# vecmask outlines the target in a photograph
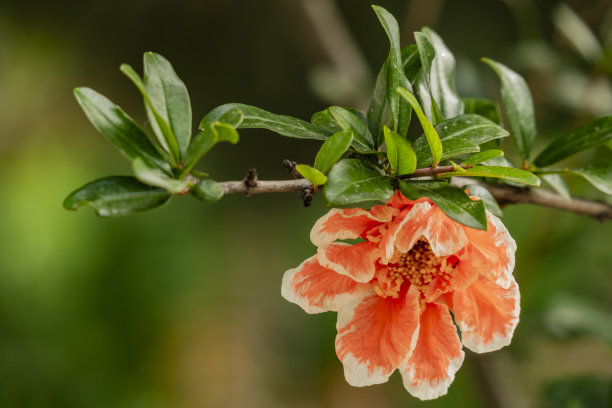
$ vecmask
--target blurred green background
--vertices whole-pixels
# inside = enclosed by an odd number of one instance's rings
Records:
[[[90,125],[70,93],[75,86],[89,86],[106,95],[142,124],[146,119],[139,94],[117,69],[125,61],[141,71],[141,53],[152,49],[168,58],[189,88],[196,122],[214,107],[226,102],[242,102],[304,119],[335,102],[364,108],[374,78],[388,51],[387,40],[368,2],[352,0],[166,1],[70,0],[56,1],[24,0],[0,3],[0,407],[477,407],[612,407],[612,224],[552,210],[525,206],[506,208],[504,220],[518,244],[516,275],[522,294],[522,316],[511,347],[486,355],[468,354],[447,396],[425,404],[409,396],[396,373],[387,384],[363,388],[347,386],[334,351],[335,313],[310,316],[280,297],[281,274],[315,252],[308,239],[310,227],[326,210],[320,196],[305,210],[296,194],[245,197],[229,196],[211,205],[180,196],[160,210],[128,217],[103,221],[84,208],[75,214],[61,209],[62,198],[75,188],[100,176],[131,173],[130,165]],[[600,115],[612,113],[612,8],[608,0],[545,1],[513,0],[418,1],[380,0],[401,21],[403,45],[412,42],[411,32],[426,24],[440,33],[458,60],[458,88],[462,96],[498,97],[497,79],[478,59],[484,55],[498,60],[523,73],[534,93],[541,147],[548,139]],[[286,139],[264,131],[242,131],[239,145],[220,145],[198,165],[218,180],[240,179],[254,165],[263,179],[288,178],[280,162],[286,158],[311,163],[319,143]],[[575,195],[606,199],[577,179],[569,182]],[[575,160],[612,159],[612,151],[603,149]]]

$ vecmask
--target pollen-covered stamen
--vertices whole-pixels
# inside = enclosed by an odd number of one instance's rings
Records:
[[[386,268],[377,275],[377,281],[374,287],[375,292],[381,296],[386,297],[398,297],[401,287],[404,282],[408,282],[419,290],[423,290],[426,286],[437,280],[443,289],[447,288],[454,273],[455,268],[459,261],[456,256],[444,257],[439,257],[434,254],[429,243],[422,239],[417,241],[409,251],[405,253],[396,253]]]

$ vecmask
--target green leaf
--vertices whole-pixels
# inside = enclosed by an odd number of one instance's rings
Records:
[[[337,106],[333,106],[328,109],[333,117],[344,130],[352,131],[355,141],[360,144],[355,146],[360,151],[375,149],[376,144],[367,126],[359,117],[349,110],[345,108]],[[359,145],[363,146],[359,147]]]
[[[212,202],[220,200],[224,196],[224,191],[220,184],[215,181],[211,179],[203,179],[193,186],[191,190],[191,194],[195,197],[205,202]]]
[[[328,176],[328,180],[323,190],[324,196],[328,206],[342,206],[361,202],[374,201],[386,202],[392,195],[394,191],[393,184],[393,180],[380,169],[374,165],[357,159],[344,159],[335,164]]]
[[[137,157],[132,163],[133,170],[137,178],[142,182],[146,184],[162,188],[174,194],[177,194],[182,192],[186,192],[190,185],[189,181],[175,179],[170,177],[159,169],[148,167],[144,161]]]
[[[600,118],[569,133],[561,136],[553,140],[534,160],[534,164],[539,167],[544,167],[554,164],[579,152],[604,144],[612,139],[612,116],[599,117]]]
[[[544,175],[538,176],[555,191],[560,195],[567,201],[571,200],[571,195],[568,187],[561,175],[557,174],[546,174]]]
[[[567,171],[570,173],[575,174],[580,176],[587,180],[588,182],[601,191],[607,194],[612,194],[612,163],[596,163],[583,168],[577,169],[571,169]]]
[[[392,14],[380,6],[372,5],[374,10],[390,41],[390,49],[386,64],[387,71],[386,76],[387,99],[392,115],[394,123],[394,130],[400,134],[405,135],[409,126],[411,111],[410,106],[401,100],[395,90],[400,86],[412,91],[412,87],[405,74],[400,43],[400,35],[398,23]]]
[[[334,134],[342,130],[342,128],[330,113],[329,109],[325,109],[312,115],[311,119],[311,123],[316,126],[323,130],[330,135]]]
[[[180,158],[180,154],[177,142],[172,130],[166,119],[159,113],[152,103],[144,82],[132,67],[127,64],[122,64],[119,70],[128,77],[142,94],[145,104],[145,109],[151,125],[158,142],[163,149],[170,154],[173,164],[179,163]]]
[[[172,195],[165,190],[144,184],[133,177],[127,176],[112,176],[93,181],[79,188],[66,197],[63,204],[64,208],[70,210],[76,210],[81,206],[91,205],[99,217],[111,217],[133,213],[159,207],[168,201]]]
[[[465,170],[465,172],[452,172],[444,173],[439,176],[444,177],[461,176],[470,177],[481,177],[500,178],[514,182],[536,186],[540,186],[540,181],[538,177],[532,173],[524,170],[501,166],[476,166]]]
[[[353,139],[353,133],[350,131],[340,131],[331,136],[324,142],[316,156],[314,164],[314,167],[324,174],[326,174],[330,171],[332,167],[342,156],[349,148]]]
[[[418,74],[421,70],[421,61],[418,47],[415,43],[406,47],[402,48],[401,52],[405,75],[409,82],[413,83],[415,81]]]
[[[192,128],[192,114],[189,95],[186,86],[176,73],[169,61],[162,56],[152,52],[145,52],[144,57],[144,84],[152,106],[161,116],[169,126],[176,140],[181,157],[186,153],[191,138]],[[148,115],[154,129],[155,117]]]
[[[120,108],[102,95],[89,88],[75,88],[74,93],[79,104],[96,130],[100,133],[122,153],[129,159],[141,158],[148,164],[159,168],[170,174],[171,169],[154,147],[143,130]]]
[[[487,230],[487,218],[483,201],[474,201],[461,189],[449,185],[448,183],[440,181],[403,181],[399,180],[400,191],[408,198],[412,200],[416,200],[423,197],[427,197],[447,215],[454,220],[462,224],[472,228],[483,230]]]
[[[237,109],[233,108],[227,110],[215,120],[208,123],[207,127],[195,136],[192,141],[183,162],[183,167],[180,175],[181,177],[188,173],[202,156],[206,154],[216,143],[225,141],[234,144],[238,142],[239,138],[238,134],[235,129],[242,124],[244,117],[243,113]]]
[[[500,63],[484,57],[482,61],[489,65],[496,73],[499,77],[501,82],[501,93],[504,109],[520,156],[525,160],[529,158],[533,142],[537,132],[536,127],[533,102],[530,91],[525,81],[521,76],[504,65]]]
[[[254,106],[237,103],[229,103],[217,107],[210,111],[201,121],[199,128],[203,130],[209,125],[217,120],[227,112],[233,109],[239,109],[243,114],[243,120],[237,128],[242,129],[260,128],[272,131],[283,136],[294,138],[324,140],[328,137],[328,133],[318,126],[293,117],[274,114]]]
[[[437,166],[441,159],[443,151],[442,144],[436,130],[426,117],[414,95],[405,89],[400,87],[396,90],[404,99],[408,101],[414,110],[418,117],[424,130],[432,155],[434,166]]]
[[[385,126],[384,129],[384,135],[388,158],[392,168],[396,170],[398,176],[401,176],[413,173],[416,168],[417,162],[415,153],[409,141],[405,139]]]
[[[493,149],[489,150],[483,151],[474,155],[467,159],[462,162],[463,165],[475,165],[497,157],[504,156],[504,152],[501,150]]]
[[[426,74],[429,78],[428,84],[433,99],[436,103],[443,118],[451,118],[464,113],[464,107],[463,103],[457,94],[455,86],[455,60],[453,55],[436,32],[428,28],[423,28],[422,32],[427,38],[434,51],[434,57]]]
[[[305,164],[296,164],[296,169],[304,178],[312,183],[315,188],[318,186],[324,185],[327,181],[327,177],[321,172],[315,168],[312,167]]]
[[[501,115],[499,107],[497,103],[486,99],[472,98],[463,98],[462,101],[465,107],[465,114],[474,114],[482,116],[486,118],[499,125],[501,125]]]
[[[461,188],[465,191],[466,189],[470,196],[474,196],[478,197],[483,201],[486,208],[488,210],[493,214],[499,217],[503,217],[503,213],[497,202],[491,193],[486,188],[479,185],[466,185]]]
[[[388,125],[390,121],[386,121],[384,117],[390,117],[391,115],[387,101],[387,61],[386,59],[377,77],[376,83],[367,113],[367,122],[371,133],[376,140],[376,148],[382,144],[383,134],[383,126]],[[312,121],[314,124],[314,115]]]
[[[417,77],[418,89],[419,96],[423,105],[423,109],[426,113],[428,118],[435,124],[442,122],[444,119],[437,102],[432,91],[431,74],[433,70],[433,63],[436,55],[436,51],[428,36],[424,33],[420,32],[414,32],[415,39],[421,60],[421,71]]]

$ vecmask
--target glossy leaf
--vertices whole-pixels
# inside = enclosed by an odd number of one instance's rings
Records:
[[[404,67],[404,72],[408,81],[412,83],[415,81],[418,74],[421,70],[421,61],[418,47],[415,43],[401,49],[402,63]]]
[[[561,175],[557,174],[546,174],[544,175],[538,176],[555,191],[560,195],[567,201],[571,199],[571,195],[568,187]]]
[[[479,152],[480,149],[478,145],[470,141],[459,138],[455,138],[442,141],[443,149],[443,153],[441,161],[445,161],[454,157],[461,156],[466,154]],[[421,150],[416,150],[416,142],[413,145],[417,159],[418,167],[428,167],[433,165],[433,160],[426,142]]]
[[[599,117],[600,118],[569,133],[561,136],[553,140],[536,158],[533,163],[539,167],[543,167],[551,165],[582,151],[604,144],[612,139],[612,116]]]
[[[487,218],[483,201],[474,201],[461,189],[452,186],[445,182],[439,181],[399,181],[400,191],[408,198],[412,200],[416,200],[423,197],[427,197],[432,201],[447,215],[454,220],[462,224],[476,229],[487,230]]]
[[[393,184],[393,180],[380,169],[372,164],[356,159],[344,159],[335,164],[328,176],[328,180],[323,190],[324,195],[328,206],[340,206],[370,201],[375,201],[386,202],[392,195],[394,191]]]
[[[367,113],[367,122],[371,133],[376,141],[376,148],[382,144],[383,134],[382,127],[390,123],[385,123],[385,118],[386,112],[390,116],[389,106],[387,103],[387,59],[384,63],[378,74],[375,86]]]
[[[443,148],[438,134],[433,126],[426,117],[421,108],[418,102],[412,93],[403,88],[397,88],[397,93],[410,103],[420,121],[425,133],[425,136],[429,145],[432,155],[434,166],[438,164],[442,158]]]
[[[533,102],[530,91],[524,79],[518,74],[506,66],[500,63],[487,58],[481,60],[491,67],[499,77],[501,82],[501,93],[503,105],[519,154],[525,160],[529,158],[535,136],[537,132],[536,128],[535,117]]]
[[[601,191],[607,194],[612,194],[612,163],[596,163],[583,168],[577,169],[570,169],[569,172],[580,176],[587,180],[588,182]]]
[[[77,101],[96,130],[100,133],[130,160],[140,158],[150,165],[162,169],[168,173],[171,171],[170,167],[155,149],[145,132],[120,108],[102,95],[89,88],[75,88],[74,93]]]
[[[176,73],[169,61],[162,56],[152,52],[146,52],[144,56],[144,84],[152,106],[161,116],[171,129],[182,157],[186,152],[191,138],[192,128],[192,114],[189,95],[186,86]],[[148,116],[155,130],[155,118]]]
[[[462,101],[464,104],[465,109],[465,114],[474,114],[482,116],[486,118],[499,125],[501,125],[501,115],[499,107],[497,103],[486,99],[472,98],[463,98]]]
[[[165,151],[169,153],[174,164],[180,162],[180,153],[176,139],[172,130],[168,122],[158,111],[152,102],[144,82],[132,67],[127,64],[122,64],[119,70],[128,77],[142,94],[144,100],[146,113],[149,118],[149,122],[159,144]]]
[[[422,31],[427,38],[434,51],[434,57],[429,67],[429,71],[425,72],[429,79],[428,85],[433,99],[436,103],[443,118],[451,118],[464,113],[464,107],[463,103],[457,94],[455,84],[455,61],[454,56],[436,32],[428,28],[424,28]]]
[[[311,123],[316,126],[323,130],[330,135],[334,134],[342,130],[342,128],[330,113],[329,109],[325,109],[312,115],[311,119]]]
[[[470,196],[474,196],[478,197],[483,201],[486,208],[489,211],[493,214],[499,217],[503,217],[503,213],[497,202],[489,190],[482,186],[478,185],[466,185],[461,188],[466,191]]]
[[[222,187],[216,181],[209,179],[203,179],[193,186],[190,192],[195,197],[202,201],[207,202],[212,202],[220,200],[224,196],[224,191]]]
[[[429,119],[435,124],[442,122],[444,119],[440,110],[437,100],[433,97],[434,95],[431,90],[431,77],[436,51],[428,36],[422,32],[415,32],[414,37],[418,48],[421,61],[421,71],[417,77],[418,89],[419,96],[421,100],[423,109]]]
[[[132,163],[133,170],[138,180],[146,184],[162,188],[173,194],[177,194],[182,192],[186,192],[189,186],[189,182],[172,178],[160,170],[148,166],[141,159],[137,158]]]
[[[383,8],[374,5],[373,8],[390,41],[390,49],[386,64],[387,72],[386,77],[387,99],[392,115],[394,123],[394,130],[402,135],[406,134],[410,121],[411,109],[409,105],[403,102],[395,90],[400,86],[412,91],[411,85],[405,75],[400,42],[400,36],[399,27],[397,22],[393,15]]]
[[[493,149],[489,150],[483,151],[472,156],[462,162],[463,165],[475,165],[497,157],[503,156],[504,152],[502,150]]]
[[[306,180],[310,181],[315,188],[318,186],[324,185],[327,181],[327,177],[320,171],[312,167],[305,164],[296,164],[296,169]]]
[[[241,129],[254,128],[260,128],[269,130],[281,135],[294,138],[325,140],[329,134],[318,126],[293,117],[274,114],[254,106],[237,103],[229,103],[217,107],[210,111],[202,120],[199,126],[200,130],[204,128],[220,118],[227,112],[233,109],[239,109],[243,114],[243,120],[237,128]]]
[[[354,141],[358,143],[354,146],[361,151],[375,149],[376,144],[372,135],[366,124],[355,114],[349,110],[345,108],[337,106],[333,106],[329,108],[329,110],[332,116],[344,130],[353,132]]]
[[[461,176],[470,177],[483,177],[498,178],[518,183],[526,184],[534,186],[540,186],[540,181],[538,177],[532,173],[524,170],[501,166],[476,166],[467,169],[463,172],[451,172],[440,174],[441,177]]]
[[[71,210],[76,210],[80,207],[88,205],[92,206],[99,217],[111,217],[133,213],[159,207],[168,201],[172,195],[165,190],[144,184],[133,177],[127,176],[112,176],[93,181],[79,188],[66,197],[63,204],[64,208]]]
[[[322,145],[315,158],[314,167],[324,174],[326,174],[330,171],[332,167],[342,156],[349,148],[353,139],[353,133],[350,131],[340,131],[329,137]]]
[[[387,153],[387,156],[392,168],[396,170],[397,175],[401,176],[413,173],[416,169],[417,161],[415,153],[409,141],[404,138],[397,133],[386,127],[384,129],[384,135]]]

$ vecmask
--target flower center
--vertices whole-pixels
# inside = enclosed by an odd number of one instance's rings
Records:
[[[416,286],[418,290],[422,290],[435,280],[439,280],[442,287],[447,288],[454,273],[454,269],[459,260],[456,256],[444,257],[439,257],[434,254],[429,243],[425,240],[419,239],[407,253],[396,253],[394,257],[387,267],[380,270],[377,276],[377,281],[374,286],[375,291],[379,296],[397,298],[403,283],[407,281],[412,285]]]

